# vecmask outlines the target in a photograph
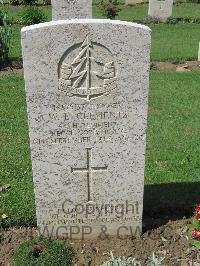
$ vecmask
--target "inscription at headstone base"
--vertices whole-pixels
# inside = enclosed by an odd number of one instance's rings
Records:
[[[160,20],[162,22],[166,22],[168,18],[172,16],[173,4],[173,0],[149,0],[149,5],[148,16],[152,17],[152,18]]]
[[[84,18],[92,18],[92,0],[51,0],[52,8],[52,20],[57,20],[74,19],[79,18],[77,19]]]
[[[22,42],[28,113],[33,175],[34,179],[38,226],[41,233],[58,237],[81,238],[85,237],[94,238],[104,235],[115,235],[119,236],[135,234],[141,231],[142,223],[144,176],[149,74],[151,37],[149,27],[127,22],[88,19],[86,20],[73,20],[52,22],[22,28]]]

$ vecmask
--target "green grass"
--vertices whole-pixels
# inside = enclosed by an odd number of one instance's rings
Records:
[[[184,215],[185,208],[189,208],[192,214],[193,210],[191,206],[199,201],[200,189],[200,144],[199,140],[200,128],[200,117],[199,106],[200,92],[199,88],[200,80],[200,76],[198,72],[184,73],[166,73],[153,72],[151,76],[150,88],[147,154],[145,180],[146,180],[145,195],[145,208],[162,208],[171,207],[175,213],[179,205]],[[11,188],[0,193],[0,215],[5,214],[9,217],[4,220],[4,224],[10,225],[33,224],[36,222],[35,217],[34,197],[31,170],[31,166],[26,109],[23,77],[11,75],[9,76],[0,76],[0,97],[1,101],[0,118],[0,137],[1,135],[0,144],[1,148],[0,159],[0,184],[12,184]]]
[[[150,184],[155,184],[177,182],[200,182],[200,142],[197,140],[200,133],[200,117],[199,106],[200,92],[199,88],[200,80],[200,76],[199,72],[183,73],[156,72],[151,74],[151,82],[150,105],[149,112],[148,145],[148,153],[146,182]]]
[[[15,7],[5,6],[3,9],[5,10],[8,16],[14,24],[15,23],[19,23],[21,20],[21,18],[23,14],[24,10],[28,9],[30,7]],[[51,8],[50,6],[48,7],[37,7],[42,10],[43,10],[46,17],[47,17],[47,21],[50,21],[51,19]]]
[[[145,204],[146,208],[169,206],[173,208],[179,205],[182,210],[185,203],[192,211],[192,204],[199,202],[200,188],[200,160],[199,155],[200,145],[197,140],[200,132],[200,118],[198,104],[200,96],[199,86],[200,80],[199,73],[157,73],[151,73],[151,87],[150,96],[148,142],[146,172]],[[36,223],[29,143],[23,78],[19,76],[0,76],[0,147],[0,184],[11,184],[11,188],[0,193],[0,217],[3,213],[9,217],[2,222],[8,225],[31,225]],[[176,61],[195,59],[197,55],[200,28],[200,24],[188,24],[172,25],[160,24],[150,26],[152,30],[152,50],[151,59],[157,61],[163,61],[167,60]],[[147,13],[147,6],[129,8],[125,7],[120,14],[120,19],[125,20],[142,19]],[[21,59],[20,26],[13,26],[13,33],[11,43],[11,51],[10,55],[12,59]],[[191,5],[187,7],[174,7],[174,17],[187,16],[200,17],[200,5]],[[8,8],[8,13],[15,21],[21,17],[22,8]],[[51,18],[51,11],[49,6],[44,9],[49,21]],[[93,9],[95,17],[102,17],[94,5]]]
[[[35,266],[47,265],[54,266],[60,265],[63,266],[68,266],[72,265],[72,261],[75,254],[73,248],[68,245],[66,247],[66,242],[62,241],[57,241],[42,237],[37,237],[25,242],[24,242],[18,246],[14,252],[12,259],[13,263],[11,264],[14,266],[28,266],[26,265]],[[41,247],[43,249],[41,253],[37,251],[41,251]]]
[[[199,40],[200,24],[187,24],[173,25],[160,24],[156,25],[149,25],[152,30],[152,48],[151,59],[154,61],[181,61],[195,59],[197,58]],[[14,59],[21,59],[22,55],[21,53],[20,34],[20,27],[16,25],[13,29],[13,34],[11,42],[11,51],[10,56]]]
[[[179,5],[181,6],[174,6],[173,9],[173,17],[185,17],[200,18],[200,4],[187,4],[183,6]]]
[[[143,20],[148,14],[148,5],[144,5],[140,6],[136,6],[130,7],[128,6],[124,6],[120,12],[119,15],[118,19],[123,20],[133,21],[134,20]],[[173,17],[183,17],[200,18],[200,4],[189,4],[185,6],[179,5],[181,6],[174,6],[173,9]],[[93,6],[93,13],[94,17],[102,17],[100,11],[97,6]]]
[[[143,5],[141,6],[137,6],[131,7],[127,6],[123,6],[118,18],[116,19],[131,21],[138,20],[142,20],[147,16],[148,12],[148,5]],[[200,18],[200,4],[188,4],[190,5],[182,6],[174,6],[173,9],[173,17],[183,17]],[[11,7],[5,6],[4,9],[8,14],[9,17],[13,19],[13,21],[20,21],[21,15],[22,17],[23,10],[27,8],[28,7]],[[103,17],[97,5],[93,5],[93,17],[96,18],[101,18]],[[47,21],[51,21],[51,8],[50,6],[48,7],[40,7],[38,8],[43,9],[44,12],[47,17]]]
[[[165,216],[174,216],[179,215],[182,217],[189,214],[191,215],[194,209],[194,205],[200,202],[200,144],[199,140],[200,128],[200,117],[199,106],[200,92],[199,88],[200,80],[200,76],[198,72],[188,73],[171,73],[167,72],[163,73],[156,72],[151,74],[150,87],[151,87],[149,105],[148,134],[147,156],[146,163],[146,179],[145,196],[144,200],[145,204],[145,213],[150,214],[153,210],[154,216],[160,216],[160,211]]]
[[[21,27],[19,26],[13,26],[12,29],[11,41],[10,46],[10,58],[16,60],[22,59],[21,41]]]
[[[16,76],[0,76],[0,148],[0,184],[11,184],[11,188],[4,192],[0,192],[0,215],[5,214],[8,216],[7,223],[12,224],[25,224],[30,225],[35,223],[35,219],[34,198],[31,168],[30,151],[29,147],[28,134],[26,108],[24,90],[24,82],[22,76]]]
[[[152,30],[152,51],[151,56],[152,60],[159,61],[177,61],[186,60],[197,59],[198,50],[198,46],[200,38],[199,34],[200,30],[200,24],[187,24],[171,25],[162,24],[158,25],[149,25]]]
[[[177,61],[192,60],[197,58],[198,46],[199,40],[200,24],[185,24],[173,25],[160,24],[156,25],[149,25],[152,30],[152,50],[151,59],[154,61]],[[144,18],[147,13],[147,6],[137,7],[124,7],[120,14],[120,19],[125,20],[138,20]],[[22,59],[20,37],[20,26],[12,26],[13,34],[11,44],[11,51],[10,55],[12,59]],[[179,7],[174,7],[174,12],[175,16],[189,16],[200,17],[200,5],[195,5],[195,4],[188,7],[181,6]],[[15,8],[5,7],[10,17],[13,17],[13,21],[19,20],[24,8]],[[44,7],[45,14],[48,18],[48,20],[51,20],[51,7]],[[93,6],[94,17],[101,17],[100,13],[96,6]]]
[[[199,41],[200,24],[186,24],[172,25],[161,24],[157,25],[149,25],[152,30],[152,52],[151,57],[153,61],[177,61],[192,60],[197,58],[198,45]],[[120,14],[119,19],[124,20],[142,20],[147,14],[147,5],[142,6],[128,7],[124,6]],[[200,18],[200,4],[186,4],[186,6],[174,6],[174,13],[173,13],[175,17],[191,17]],[[10,55],[12,59],[22,59],[20,37],[20,26],[12,26],[13,34],[11,44],[11,51]],[[12,17],[14,21],[19,21],[25,7],[6,7],[4,8],[8,13],[9,17]],[[48,21],[52,20],[51,19],[51,7],[41,7],[44,11]],[[93,17],[102,17],[96,5],[93,5]]]

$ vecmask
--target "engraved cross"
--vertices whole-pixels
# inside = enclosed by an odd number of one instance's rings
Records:
[[[87,179],[88,197],[88,202],[91,201],[92,183],[92,174],[95,172],[103,171],[107,171],[108,167],[107,165],[102,167],[92,167],[92,149],[90,148],[88,148],[86,149],[87,153],[87,167],[85,168],[72,168],[71,166],[71,173],[87,173]]]

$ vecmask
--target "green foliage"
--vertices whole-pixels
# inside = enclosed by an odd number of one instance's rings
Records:
[[[6,63],[9,59],[10,44],[11,34],[11,29],[9,25],[7,23],[6,19],[6,15],[4,15],[3,18],[1,16],[2,22],[1,20],[2,25],[0,27],[0,64],[1,66],[6,64]]]
[[[102,15],[106,16],[109,19],[115,19],[116,15],[117,17],[118,15],[121,10],[119,7],[120,4],[118,0],[101,0],[98,5],[102,13]]]
[[[39,0],[22,0],[22,4],[32,6],[37,5],[38,1]]]
[[[10,4],[16,6],[20,5],[21,3],[21,1],[19,0],[10,0]]]
[[[200,204],[197,204],[195,210],[193,223],[192,221],[192,232],[193,242],[193,246],[199,249],[200,249]]]
[[[130,257],[129,258],[123,257],[119,257],[115,258],[111,251],[111,259],[100,266],[142,266],[142,264],[138,261],[135,260]],[[156,266],[163,265],[161,264],[164,258],[161,258],[160,260],[156,257],[154,253],[153,253],[149,266]]]
[[[200,24],[200,18],[184,17],[171,17],[169,18],[168,18],[166,23],[169,24],[173,24],[184,23],[184,24],[188,23],[192,24],[190,23]]]
[[[7,12],[5,10],[1,9],[0,10],[0,26],[4,26],[6,24],[7,25],[11,23],[8,18]]]
[[[141,266],[140,262],[136,262],[136,261],[134,262],[132,258],[120,257],[115,258],[112,256],[111,256],[112,258],[108,261],[101,265],[102,266]]]
[[[9,59],[10,44],[11,32],[11,28],[8,26],[1,26],[0,29],[0,65],[4,65]]]
[[[193,228],[200,230],[200,221],[196,220],[195,219],[192,223]]]
[[[189,16],[185,17],[169,17],[166,22],[162,22],[155,18],[149,17],[151,16],[147,16],[142,20],[134,20],[134,22],[135,22],[143,24],[161,24],[159,23],[170,24],[200,24],[200,18],[188,17]]]
[[[194,240],[193,242],[193,246],[198,249],[200,250],[200,241],[198,240]]]
[[[10,4],[15,6],[22,5],[32,6],[41,5],[49,5],[51,4],[51,0],[10,0]]]
[[[72,260],[74,256],[74,252],[72,248],[68,246],[66,246],[64,242],[56,241],[51,240],[43,237],[39,237],[25,242],[18,246],[14,253],[13,258],[13,265],[16,266],[35,266],[48,265],[55,266],[59,265],[66,266],[70,266],[72,262]]]
[[[30,8],[26,8],[23,12],[22,19],[22,24],[25,25],[29,25],[41,23],[46,21],[47,18],[46,17],[43,10],[39,8],[35,7],[28,7]]]
[[[43,5],[51,5],[51,0],[43,0]]]
[[[200,3],[200,0],[187,0],[188,3]]]
[[[149,16],[146,16],[143,20],[135,21],[136,22],[143,24],[158,24],[162,23],[159,19],[153,18]]]
[[[157,266],[162,265],[161,262],[162,264],[162,260],[165,258],[161,258],[160,260],[156,257],[154,253],[153,253],[150,264],[150,266]]]
[[[3,26],[5,18],[6,15],[4,10],[0,9],[0,26]]]
[[[15,6],[20,5],[27,5],[31,6],[36,5],[38,4],[38,0],[10,0],[10,4]]]

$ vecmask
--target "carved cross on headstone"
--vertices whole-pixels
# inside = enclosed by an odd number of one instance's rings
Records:
[[[87,153],[87,167],[85,168],[72,168],[71,166],[71,173],[87,173],[87,179],[88,197],[88,201],[89,203],[92,199],[91,200],[92,184],[92,175],[94,172],[103,171],[107,171],[108,167],[109,166],[97,167],[92,167],[92,149],[90,148],[88,148],[86,149]]]

